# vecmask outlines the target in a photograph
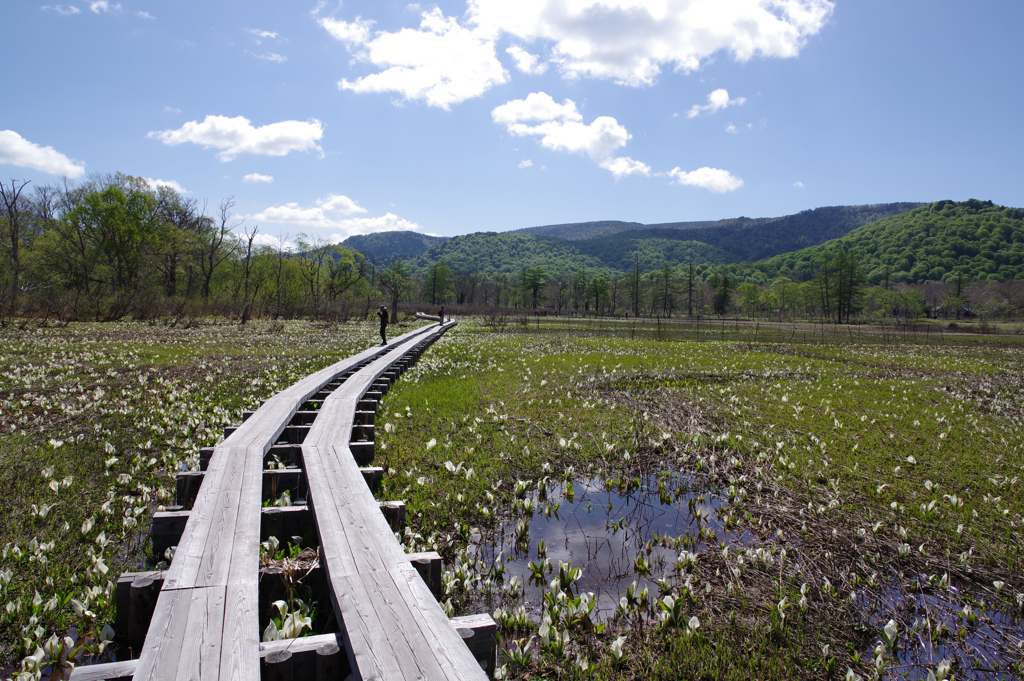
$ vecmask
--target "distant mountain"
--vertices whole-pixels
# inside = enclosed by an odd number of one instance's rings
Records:
[[[610,274],[628,272],[638,261],[643,272],[687,263],[720,265],[755,261],[818,244],[878,219],[924,205],[913,203],[819,208],[780,218],[739,218],[709,223],[671,223],[655,226],[619,222],[583,223],[551,227],[552,235],[539,235],[527,229],[501,233],[477,233],[451,238],[408,260],[413,272],[421,275],[432,263],[442,259],[456,271],[478,271],[487,275],[518,273],[523,268],[541,267],[550,275],[564,274],[584,269]],[[604,236],[566,239],[553,234],[577,236],[585,232],[598,232]]]
[[[772,233],[773,239],[787,232],[807,238],[804,243],[793,248],[800,248],[841,236],[855,228],[872,221],[921,207],[924,203],[894,203],[853,206],[826,207],[803,211],[794,215],[770,218],[754,218],[742,217],[711,221],[699,221],[649,224],[615,221],[600,221],[524,228],[513,232],[560,238],[573,241],[596,239],[629,233],[656,230],[673,230],[687,232],[680,240],[694,240],[716,245],[721,240],[729,241],[732,236],[738,242],[748,239],[754,229],[778,222]]]
[[[536,227],[501,233],[481,232],[449,238],[432,237],[412,232],[386,232],[348,238],[343,244],[360,252],[379,267],[398,259],[406,261],[413,273],[422,275],[430,265],[442,259],[455,271],[476,271],[487,275],[519,273],[523,268],[541,267],[550,275],[566,274],[583,269],[608,274],[629,272],[638,262],[643,272],[693,261],[697,265],[724,265],[754,262],[811,247],[843,236],[870,223],[925,206],[917,202],[855,206],[824,207],[776,218],[735,218],[710,222],[684,222],[649,225],[628,222],[606,221]]]
[[[523,228],[512,232],[542,236],[548,236],[566,240],[581,240],[609,236],[627,231],[648,229],[653,226],[632,222],[610,221],[589,222],[542,226]],[[694,229],[715,225],[713,221],[703,222],[673,223],[686,226]]]
[[[823,254],[842,247],[857,259],[869,283],[900,282],[953,281],[959,276],[964,281],[1024,279],[1024,210],[995,205],[992,201],[970,200],[962,202],[941,201],[898,215],[882,219],[863,226],[842,237],[808,248],[779,255],[753,265],[742,265],[732,268],[738,276],[745,277],[756,271],[769,278],[782,274],[805,280],[812,276]]]
[[[342,244],[364,255],[369,261],[378,266],[385,266],[397,259],[407,259],[415,257],[446,241],[447,237],[431,236],[410,231],[394,231],[350,236]]]

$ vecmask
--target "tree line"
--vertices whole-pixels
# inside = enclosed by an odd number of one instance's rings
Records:
[[[754,318],[804,318],[846,323],[866,318],[940,316],[1019,316],[1024,306],[1024,290],[1013,281],[979,284],[959,280],[924,286],[888,282],[871,286],[863,273],[862,256],[838,244],[817,251],[813,262],[803,262],[802,277],[744,277],[734,268],[690,259],[687,263],[646,271],[638,253],[626,272],[584,268],[550,274],[541,266],[521,266],[517,272],[459,271],[440,259],[420,269],[417,277],[407,261],[395,260],[385,267],[374,264],[352,249],[301,233],[290,248],[287,235],[267,240],[256,225],[247,225],[232,214],[234,203],[230,197],[213,207],[164,186],[154,188],[141,178],[118,173],[93,176],[78,185],[65,179],[46,186],[20,181],[0,182],[0,322],[25,314],[61,320],[182,319],[220,313],[245,323],[252,317],[338,320],[365,317],[382,302],[390,307],[394,319],[402,306],[454,306],[467,312],[502,309],[576,315],[619,315],[656,317],[745,315]]]

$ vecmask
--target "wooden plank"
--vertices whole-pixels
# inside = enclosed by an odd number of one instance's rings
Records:
[[[204,479],[185,527],[172,565],[168,568],[147,639],[134,675],[138,679],[253,679],[259,675],[258,650],[258,561],[263,458],[304,402],[334,379],[339,373],[395,350],[393,346],[372,348],[314,373],[267,400],[227,437],[211,454]],[[425,336],[425,329],[418,329],[399,338],[403,342]],[[376,518],[383,523],[383,515],[375,508]]]

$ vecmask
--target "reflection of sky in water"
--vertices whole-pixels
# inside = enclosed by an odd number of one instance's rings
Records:
[[[861,591],[857,602],[868,615],[868,619],[880,632],[894,611],[900,611],[903,621],[910,617],[928,621],[933,630],[940,624],[955,632],[962,628],[966,633],[966,641],[946,636],[937,641],[929,640],[928,631],[918,637],[901,629],[901,644],[895,655],[899,664],[906,668],[908,679],[927,679],[928,670],[944,659],[956,661],[955,674],[957,678],[980,679],[1018,679],[1022,677],[1010,672],[1011,665],[1024,659],[1024,650],[1012,648],[1016,642],[1024,640],[1024,619],[993,609],[985,609],[975,604],[972,609],[979,619],[975,625],[969,625],[962,614],[963,604],[955,600],[960,593],[955,587],[948,590],[930,587],[926,579],[921,578],[922,593],[915,593],[899,586],[887,587],[866,596]],[[874,656],[872,648],[865,651],[865,655]],[[970,658],[965,655],[965,648],[971,651]]]
[[[641,488],[628,494],[620,494],[618,488],[608,491],[602,480],[586,479],[573,481],[574,497],[570,502],[565,496],[565,484],[555,480],[550,481],[548,497],[542,501],[535,490],[532,495],[536,508],[530,524],[529,552],[518,551],[515,546],[515,519],[508,523],[499,531],[492,546],[483,547],[486,560],[500,553],[510,557],[504,577],[519,576],[525,581],[525,600],[529,609],[539,609],[544,586],[530,584],[529,561],[540,562],[537,552],[538,541],[544,540],[553,571],[545,576],[547,583],[557,575],[559,560],[583,569],[583,573],[578,583],[578,591],[596,593],[598,610],[605,618],[612,613],[627,587],[635,578],[642,587],[646,584],[656,593],[654,580],[674,573],[679,550],[652,545],[650,575],[646,580],[636,575],[634,562],[652,535],[675,537],[698,534],[700,526],[689,510],[690,499],[696,495],[688,491],[686,478],[674,474],[665,479],[666,489],[674,501],[662,505],[656,475],[641,477]],[[724,499],[708,494],[706,501],[696,505],[719,540],[738,541],[743,538],[737,533],[726,533],[717,519],[716,511],[727,503]],[[544,506],[560,504],[556,516],[544,517]],[[613,525],[623,520],[627,520],[623,529],[612,529]],[[678,498],[675,490],[682,487]]]

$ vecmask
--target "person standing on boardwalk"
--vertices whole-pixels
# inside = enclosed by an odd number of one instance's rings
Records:
[[[439,325],[443,325],[444,323],[444,311],[445,309],[443,305],[442,305],[438,312],[439,320]]]
[[[382,339],[381,345],[387,345],[386,335],[386,331],[389,320],[389,314],[385,306],[381,305],[376,313],[376,314],[380,319],[380,335]]]

